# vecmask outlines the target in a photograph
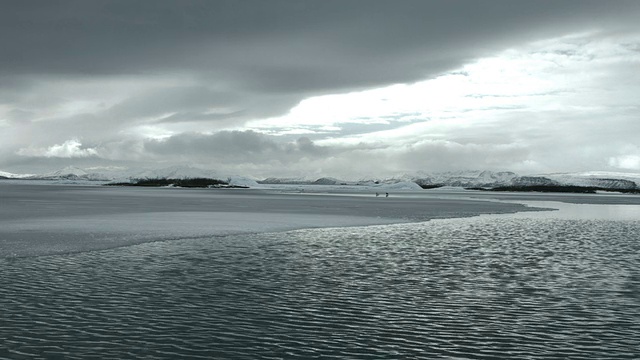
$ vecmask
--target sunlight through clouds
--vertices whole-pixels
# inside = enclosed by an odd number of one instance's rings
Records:
[[[302,101],[285,116],[248,123],[248,127],[269,134],[311,133],[325,125],[337,129],[327,134],[317,133],[314,138],[317,145],[333,147],[357,147],[368,143],[398,153],[415,154],[418,148],[427,153],[454,154],[485,154],[485,159],[478,159],[478,163],[499,167],[489,156],[494,156],[503,149],[515,149],[522,157],[512,159],[499,155],[502,162],[521,171],[548,171],[583,166],[609,167],[626,170],[638,168],[636,153],[613,156],[615,149],[607,150],[608,144],[624,147],[635,142],[635,136],[617,131],[629,124],[638,105],[636,94],[640,91],[640,75],[628,67],[640,65],[640,53],[633,44],[640,44],[640,36],[632,35],[586,32],[536,42],[508,49],[494,56],[482,58],[431,79],[410,84],[400,84],[364,91],[314,97]],[[374,124],[386,124],[386,129],[376,130]],[[557,157],[560,148],[567,157]],[[377,150],[370,155],[392,152]],[[348,127],[353,130],[351,135],[343,130]],[[572,163],[563,162],[563,158],[572,159]]]
[[[438,138],[452,136],[468,127],[481,129],[485,124],[499,121],[506,127],[519,122],[526,122],[531,113],[544,114],[546,119],[538,123],[538,127],[544,128],[555,121],[563,122],[563,113],[586,114],[594,111],[607,112],[605,121],[617,121],[619,106],[635,106],[639,84],[632,81],[617,83],[616,79],[626,73],[625,64],[640,63],[640,54],[620,44],[621,39],[626,43],[640,43],[640,38],[599,37],[599,33],[584,33],[536,42],[517,48],[509,49],[493,57],[481,59],[431,79],[411,84],[400,84],[367,91],[314,97],[303,101],[285,116],[258,121],[248,124],[250,128],[276,132],[280,128],[289,131],[297,126],[304,126],[307,130],[326,125],[338,127],[348,123],[360,125],[361,133],[354,137],[337,134],[323,141],[330,143],[390,140],[408,136]],[[368,125],[376,123],[394,123],[396,129],[379,132],[367,132]],[[407,119],[420,120],[418,124],[403,124]],[[604,68],[605,63],[616,67]],[[478,137],[485,136],[481,130]]]

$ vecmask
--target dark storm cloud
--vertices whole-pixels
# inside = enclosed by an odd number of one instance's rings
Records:
[[[414,80],[457,65],[465,59],[514,40],[572,27],[576,23],[596,25],[614,19],[620,23],[631,8],[639,9],[640,4],[634,1],[603,2],[599,1],[553,1],[517,2],[507,0],[487,1],[332,1],[155,1],[24,1],[4,2],[0,14],[0,46],[3,50],[0,67],[2,73],[88,75],[159,73],[166,71],[192,71],[203,74],[210,83],[222,83],[249,92],[286,92],[335,90]]]

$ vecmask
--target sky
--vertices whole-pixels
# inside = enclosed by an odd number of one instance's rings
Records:
[[[640,0],[589,1],[437,0],[323,0],[99,1],[10,1],[0,3],[0,170],[17,173],[41,173],[71,166],[89,169],[161,168],[176,165],[188,165],[233,174],[257,177],[333,177],[345,178],[469,170],[512,171],[523,174],[593,171],[640,172]]]

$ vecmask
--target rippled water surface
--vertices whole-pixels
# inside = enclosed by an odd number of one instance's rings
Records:
[[[225,358],[244,359],[313,358],[404,359],[408,358],[631,359],[640,357],[640,222],[636,220],[604,220],[504,215],[432,221],[427,223],[334,229],[319,229],[278,233],[150,243],[117,249],[56,256],[0,259],[0,359],[73,358]]]

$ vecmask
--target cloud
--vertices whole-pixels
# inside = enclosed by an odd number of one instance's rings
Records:
[[[130,158],[143,155],[153,159],[156,163],[171,164],[190,163],[228,173],[243,173],[255,176],[309,176],[313,174],[320,176],[328,174],[345,178],[356,178],[368,176],[392,176],[397,174],[414,172],[418,169],[426,170],[461,169],[473,168],[502,169],[506,166],[513,166],[527,162],[529,153],[526,147],[515,144],[486,144],[462,143],[440,140],[420,140],[402,144],[388,143],[365,143],[320,145],[305,136],[292,141],[282,142],[279,137],[266,135],[251,131],[224,131],[210,135],[193,133],[176,135],[160,140],[144,140],[143,147],[131,148]]]
[[[84,157],[97,156],[98,154],[97,150],[93,148],[82,148],[82,143],[76,139],[72,139],[64,142],[65,143],[53,145],[47,148],[23,148],[17,151],[18,155],[32,157],[44,157],[51,158],[49,157],[66,158],[80,158]]]
[[[182,159],[190,161],[220,165],[220,164],[265,163],[277,164],[295,163],[302,158],[322,156],[328,154],[326,149],[316,145],[310,140],[304,137],[298,139],[294,142],[279,143],[275,137],[265,135],[250,130],[246,131],[222,131],[211,135],[194,133],[185,133],[158,140],[151,139],[144,141],[144,152],[159,158],[170,160]]]
[[[233,94],[217,91],[202,85],[178,85],[156,88],[152,88],[140,93],[134,95],[114,105],[107,110],[105,116],[112,118],[130,119],[149,118],[157,117],[166,114],[179,114],[185,112],[189,112],[193,115],[215,112],[215,108],[219,108],[221,112],[228,106],[236,102]],[[195,120],[199,120],[196,115]]]
[[[5,117],[9,124],[22,124],[29,123],[33,117],[34,113],[33,112],[19,109],[10,109],[5,116]]]
[[[636,171],[640,170],[640,149],[636,149],[635,153],[631,154],[627,154],[610,158],[608,163],[613,167],[618,168],[624,170],[632,170]]]
[[[37,5],[13,1],[0,12],[0,152],[0,166],[42,166],[45,158],[55,165],[69,161],[142,165],[186,162],[231,169],[240,173],[355,173],[474,167],[513,167],[529,171],[632,167],[634,153],[620,152],[640,130],[637,120],[638,64],[640,2],[629,0],[610,2],[583,0],[520,2],[511,1],[423,0],[382,1],[332,0],[311,2],[250,0],[246,1],[123,1],[93,2],[66,0]]]
[[[384,1],[323,1],[319,2],[263,1],[137,1],[135,7],[128,1],[91,2],[67,0],[49,2],[36,7],[20,2],[7,4],[0,15],[0,46],[4,50],[0,62],[0,78],[14,78],[10,89],[18,90],[17,83],[37,85],[43,79],[106,80],[113,77],[159,80],[171,76],[177,84],[165,83],[176,92],[201,89],[200,94],[167,96],[167,92],[159,91],[126,100],[116,109],[124,113],[154,110],[146,105],[155,103],[166,112],[194,112],[199,107],[231,95],[234,111],[246,111],[255,118],[279,115],[306,97],[414,81],[460,66],[467,61],[522,42],[584,27],[627,26],[640,8],[636,1],[619,1],[615,7],[596,1],[548,1],[516,4],[507,0],[494,0],[488,3],[454,0],[429,1],[405,0],[399,3]]]

